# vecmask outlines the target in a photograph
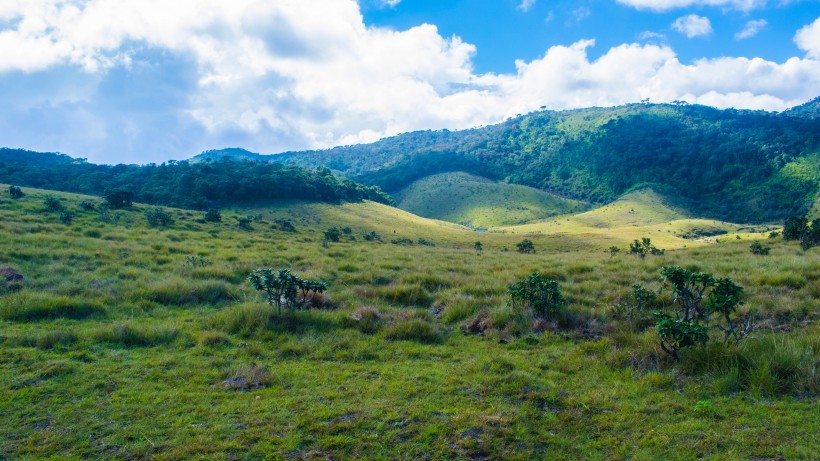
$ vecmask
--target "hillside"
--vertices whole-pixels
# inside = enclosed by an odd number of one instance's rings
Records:
[[[818,154],[820,150],[820,119],[813,116],[817,100],[781,114],[741,110],[720,110],[698,105],[634,104],[619,107],[537,112],[510,119],[500,124],[462,131],[428,131],[408,133],[365,145],[339,147],[324,151],[292,152],[269,157],[273,160],[311,167],[322,165],[366,184],[376,185],[389,192],[396,192],[427,176],[458,171],[532,187],[567,198],[602,204],[611,202],[635,187],[650,185],[668,197],[676,197],[677,205],[703,217],[744,222],[764,222],[806,212],[816,199],[820,182]],[[795,169],[813,173],[805,175],[790,174]]]
[[[523,223],[580,210],[584,208],[584,203],[566,199],[529,187],[498,182],[461,172],[432,175],[416,181],[394,194],[398,207],[417,215],[453,222],[476,228],[487,228],[497,226]]]
[[[749,253],[750,233],[709,246],[702,242],[646,259],[603,251],[626,228],[664,228],[663,219],[681,217],[652,192],[638,191],[605,208],[579,215],[587,226],[612,218],[614,228],[598,227],[599,235],[533,234],[536,254],[513,251],[522,234],[476,232],[369,201],[339,205],[301,201],[276,201],[222,210],[222,221],[205,222],[201,211],[165,207],[170,223],[149,226],[145,204],[103,212],[82,205],[98,197],[24,188],[21,198],[12,198],[0,184],[0,265],[6,278],[0,280],[0,458],[5,459],[446,459],[810,459],[817,453],[811,438],[820,430],[815,408],[820,389],[814,371],[818,358],[818,286],[820,251],[801,251],[796,242],[766,239],[772,253],[762,257]],[[753,314],[761,329],[739,346],[725,343],[719,331],[706,347],[685,351],[678,362],[661,352],[655,328],[618,320],[614,308],[638,282],[658,294],[660,304],[672,305],[671,293],[660,290],[659,271],[670,264],[684,266],[730,278],[745,288],[738,316]],[[247,281],[250,271],[273,266],[328,285],[328,290],[303,307],[279,314]],[[547,322],[510,303],[509,286],[538,270],[558,283],[567,302],[554,321]],[[351,227],[338,242],[322,242],[329,226]],[[295,232],[283,231],[276,219],[291,219]],[[249,227],[240,227],[236,218],[257,214]],[[364,233],[381,233],[381,240],[364,240]],[[44,207],[49,196],[63,212]],[[692,442],[695,431],[712,443]],[[473,247],[478,236],[484,244],[481,253]]]
[[[291,165],[253,161],[235,161],[230,158],[193,162],[185,161],[143,165],[98,165],[57,153],[44,153],[2,148],[0,152],[0,181],[10,184],[102,196],[107,191],[125,191],[133,195],[134,200],[151,204],[202,209],[233,204],[252,203],[267,200],[300,199],[330,202],[371,200],[383,203],[393,203],[392,199],[376,187],[359,184],[347,179],[336,178],[327,168],[309,169]]]

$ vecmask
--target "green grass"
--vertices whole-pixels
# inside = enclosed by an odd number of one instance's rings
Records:
[[[394,195],[399,207],[417,215],[461,224],[473,228],[486,228],[524,223],[549,217],[581,210],[584,206],[583,202],[567,199],[530,187],[499,182],[461,172],[431,175],[414,182]]]
[[[610,243],[629,241],[622,224],[592,232],[531,234],[537,253],[524,256],[513,251],[523,234],[474,232],[456,225],[422,218],[379,204],[265,203],[250,209],[223,210],[223,223],[200,223],[203,212],[168,209],[175,222],[169,228],[148,228],[143,206],[117,211],[119,221],[103,223],[95,212],[80,210],[78,202],[95,198],[54,193],[76,216],[69,227],[56,214],[41,212],[45,192],[27,188],[19,201],[0,194],[0,266],[12,265],[24,275],[23,289],[0,297],[0,459],[191,459],[745,459],[764,458],[813,459],[818,451],[817,386],[820,250],[801,251],[795,242],[766,240],[772,251],[765,258],[749,253],[749,239],[764,234],[741,231],[742,240],[721,237],[721,244],[685,241],[662,256],[640,258],[605,253]],[[740,310],[756,314],[757,336],[735,348],[714,343],[676,363],[662,354],[653,331],[630,331],[611,319],[611,306],[637,283],[657,290],[659,268],[672,264],[731,278],[745,287],[746,303]],[[271,266],[288,267],[303,277],[328,281],[331,308],[278,315],[244,280],[250,270]],[[533,332],[534,320],[508,307],[507,285],[536,271],[558,280],[569,304],[557,327],[546,325]],[[356,239],[322,246],[322,232],[330,226],[350,226]],[[275,217],[292,218],[298,231],[290,235],[272,227]],[[234,216],[261,215],[251,231],[238,229]],[[390,238],[435,241],[436,247],[391,245]],[[667,224],[650,215],[636,227],[635,235]],[[360,235],[376,230],[384,241],[365,242]],[[483,335],[464,333],[471,322],[482,324]],[[192,267],[187,256],[204,256],[207,265]],[[476,256],[472,243],[481,238],[484,254]],[[672,298],[665,292],[658,302],[669,304]]]

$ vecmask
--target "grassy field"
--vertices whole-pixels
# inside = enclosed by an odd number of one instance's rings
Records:
[[[803,251],[793,242],[767,238],[768,257],[749,253],[749,239],[764,234],[733,230],[714,244],[704,240],[645,259],[603,252],[611,243],[620,244],[651,229],[654,242],[691,242],[671,235],[696,221],[652,205],[635,217],[630,211],[653,197],[649,193],[576,218],[577,232],[551,231],[548,223],[482,234],[373,203],[332,205],[303,203],[260,204],[249,209],[223,210],[221,223],[204,222],[202,212],[168,209],[175,222],[167,227],[148,227],[142,205],[104,215],[80,208],[80,202],[97,198],[25,189],[26,197],[14,201],[0,187],[0,266],[14,266],[24,277],[22,289],[0,293],[0,458],[19,459],[684,459],[813,459],[820,450],[818,413],[820,342],[820,248]],[[739,347],[713,343],[673,361],[660,350],[654,330],[637,331],[612,318],[612,307],[637,282],[656,290],[660,267],[676,264],[730,278],[746,288],[743,313],[754,313],[759,330]],[[277,316],[245,280],[251,270],[274,265],[330,284],[322,309]],[[541,328],[508,305],[507,286],[536,270],[558,279],[569,304],[560,325]],[[43,207],[46,194],[54,195],[75,216],[69,225]],[[323,243],[323,232],[330,226],[350,227],[339,243]],[[537,253],[524,256],[513,249],[529,230]],[[596,214],[611,213],[613,228],[594,227]],[[238,228],[236,217],[258,215],[247,230]],[[280,231],[275,219],[290,219],[297,232]],[[382,240],[366,241],[362,236],[374,230]],[[481,255],[473,249],[477,238],[485,244]],[[671,303],[669,292],[662,293],[660,302]],[[478,323],[484,334],[468,333]]]
[[[498,182],[461,172],[432,175],[416,181],[395,195],[399,207],[414,214],[462,224],[474,228],[485,228],[507,225],[520,224],[561,214],[576,212],[584,209],[584,203],[575,200],[565,199],[552,194],[529,187]]]
[[[545,220],[514,226],[499,226],[490,231],[517,234],[580,236],[604,244],[608,241],[617,246],[622,242],[646,237],[665,248],[679,248],[697,246],[735,239],[757,239],[766,238],[776,225],[746,225],[713,220],[699,219],[690,217],[685,210],[679,210],[667,204],[662,196],[648,189],[644,189],[624,195],[618,200],[607,205],[582,213],[555,217]]]

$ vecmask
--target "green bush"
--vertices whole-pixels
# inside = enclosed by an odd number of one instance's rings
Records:
[[[220,222],[222,219],[221,213],[218,209],[210,208],[205,214],[203,219],[208,222]]]
[[[752,254],[759,255],[768,255],[770,251],[770,247],[765,247],[759,242],[755,242],[750,245],[750,251]]]
[[[145,216],[147,221],[150,226],[161,226],[163,227],[171,225],[173,223],[173,219],[170,214],[161,208],[156,207],[145,211]]]
[[[520,305],[531,311],[537,316],[551,320],[555,315],[559,311],[566,305],[566,301],[561,293],[559,284],[557,280],[550,279],[538,273],[533,273],[525,279],[519,281],[509,286],[508,291],[513,307]]]
[[[255,270],[247,276],[252,287],[257,290],[263,292],[269,305],[275,306],[280,314],[283,306],[290,310],[311,307],[318,296],[327,291],[328,287],[326,283],[316,280],[303,279],[286,269],[277,270],[273,267]]]
[[[530,254],[535,253],[535,249],[534,244],[531,240],[525,239],[516,244],[517,252],[524,254]]]
[[[47,195],[44,199],[43,203],[47,212],[60,212],[64,210],[62,203],[55,196]]]
[[[10,185],[8,190],[11,197],[11,198],[16,199],[23,198],[25,195],[21,189],[22,188],[12,185]]]

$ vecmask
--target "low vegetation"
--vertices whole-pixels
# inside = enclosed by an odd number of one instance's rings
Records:
[[[815,414],[818,396],[820,251],[800,248],[799,241],[768,237],[774,227],[734,228],[722,242],[680,239],[662,222],[643,223],[631,232],[599,228],[600,234],[487,232],[480,235],[455,225],[423,219],[377,203],[341,204],[281,202],[220,210],[221,220],[204,220],[202,211],[160,208],[172,218],[167,225],[149,226],[144,203],[116,209],[94,197],[26,189],[22,198],[0,195],[0,432],[0,457],[9,459],[64,458],[143,459],[227,458],[490,459],[812,459],[818,449],[812,441],[820,426]],[[642,258],[608,250],[644,237],[667,251]],[[43,206],[47,194],[75,215],[68,226]],[[770,252],[764,257],[750,252],[750,243],[764,241]],[[338,229],[339,241],[322,247],[329,228]],[[537,253],[511,251],[528,239]],[[239,228],[237,218],[247,219],[250,228]],[[624,209],[624,218],[644,219]],[[100,203],[90,210],[82,202]]]

